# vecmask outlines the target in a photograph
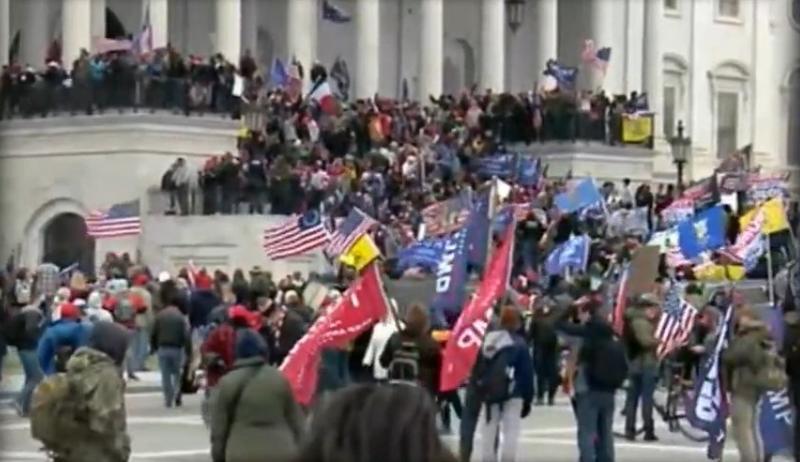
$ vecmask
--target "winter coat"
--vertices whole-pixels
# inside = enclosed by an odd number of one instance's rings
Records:
[[[534,392],[534,381],[532,363],[532,359],[525,340],[520,336],[503,329],[487,333],[480,352],[481,357],[479,360],[491,361],[494,356],[507,349],[511,350],[507,365],[513,369],[513,388],[511,398],[520,398],[526,403],[531,403]]]
[[[647,368],[657,368],[658,362],[656,351],[659,343],[655,335],[655,326],[653,322],[648,319],[644,308],[633,307],[626,312],[626,318],[625,335],[630,357],[630,369],[632,373],[640,372]]]
[[[213,462],[290,462],[296,458],[304,423],[300,407],[295,401],[288,382],[276,368],[265,364],[263,358],[248,358],[236,362],[232,371],[225,375],[218,385],[218,397],[211,414],[211,450]]]
[[[214,293],[210,290],[195,290],[191,295],[189,305],[190,309],[189,313],[189,317],[192,328],[202,327],[208,324],[208,317],[212,310],[219,305],[220,301]]]
[[[382,367],[387,368],[389,367],[396,352],[400,349],[403,342],[408,342],[412,341],[416,343],[419,356],[418,372],[419,376],[419,382],[430,391],[434,395],[438,393],[439,377],[441,365],[441,353],[439,344],[427,333],[417,337],[411,336],[405,331],[393,334],[390,338],[380,357],[380,363]]]
[[[87,344],[91,330],[91,326],[72,320],[60,320],[52,325],[45,331],[40,340],[38,345],[37,354],[42,371],[48,375],[56,373],[56,354],[58,350],[64,347],[69,347],[74,351]]]
[[[216,386],[221,379],[230,369],[234,365],[235,356],[236,334],[234,327],[226,323],[218,326],[209,334],[202,346],[201,350],[207,373],[206,377],[208,386],[212,387]]]
[[[741,328],[734,337],[731,343],[723,354],[723,362],[727,369],[728,375],[731,379],[731,394],[755,403],[764,390],[759,389],[758,383],[760,375],[764,373],[765,366],[769,363],[768,359],[770,346],[772,341],[768,329],[765,325],[754,325]]]
[[[8,344],[22,350],[35,350],[38,345],[39,339],[42,334],[42,327],[44,323],[44,316],[37,305],[28,305],[11,317],[5,327],[5,334]]]

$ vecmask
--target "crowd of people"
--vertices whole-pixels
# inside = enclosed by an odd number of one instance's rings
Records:
[[[20,415],[31,417],[31,433],[58,461],[127,460],[131,454],[124,403],[125,380],[136,380],[151,355],[157,356],[165,408],[183,406],[183,393],[203,393],[203,417],[210,430],[212,461],[468,461],[521,460],[517,450],[522,422],[539,406],[554,405],[560,391],[570,398],[577,424],[577,443],[581,462],[614,462],[615,393],[626,383],[625,439],[638,438],[637,411],[641,404],[645,443],[659,440],[653,413],[654,394],[667,361],[677,362],[688,380],[693,379],[731,306],[734,334],[723,358],[723,369],[734,378],[730,386],[734,438],[744,461],[761,461],[754,435],[754,408],[761,393],[788,384],[791,395],[800,398],[800,281],[793,230],[799,225],[796,204],[787,208],[788,230],[762,250],[767,256],[746,272],[770,276],[775,307],[786,313],[785,345],[776,345],[767,326],[748,301],[729,291],[719,295],[700,281],[694,263],[662,254],[649,289],[620,303],[622,271],[654,233],[671,225],[662,213],[688,192],[683,187],[604,183],[594,203],[566,211],[558,196],[575,188],[576,178],[549,178],[540,162],[533,182],[522,182],[517,172],[505,177],[510,186],[494,210],[514,210],[514,245],[508,292],[493,303],[492,318],[473,368],[459,390],[440,390],[443,350],[455,320],[441,317],[423,296],[369,326],[353,343],[321,351],[314,403],[301,406],[279,366],[359,276],[356,266],[342,263],[323,299],[314,301],[305,293],[311,281],[323,281],[322,275],[296,273],[279,279],[258,267],[228,273],[197,268],[153,274],[145,264],[111,254],[96,274],[67,273],[47,262],[34,270],[10,267],[2,275],[2,356],[14,346],[26,377],[16,402]],[[195,67],[170,48],[143,65],[124,54],[101,58],[84,55],[74,64],[69,86],[62,71],[49,90],[70,92],[75,110],[95,111],[109,105],[126,106],[141,96],[163,102],[181,93],[179,106],[202,95],[203,106],[237,111],[245,119],[237,153],[211,158],[200,169],[179,158],[164,175],[160,186],[169,196],[171,214],[240,214],[243,201],[249,213],[289,214],[318,209],[334,219],[348,216],[355,206],[381,224],[369,233],[379,247],[386,278],[434,278],[437,265],[411,271],[398,264],[401,251],[416,242],[428,206],[486,186],[496,193],[497,174],[486,174],[484,160],[504,154],[507,143],[574,139],[576,110],[585,112],[587,138],[618,143],[613,115],[636,109],[624,101],[564,93],[501,95],[467,92],[457,97],[434,98],[427,104],[376,98],[329,110],[280,89],[267,89],[247,55],[236,69],[218,58]],[[658,327],[670,296],[678,296],[697,309],[697,322],[665,361]],[[579,236],[589,236],[585,259],[570,271],[554,270],[549,257]],[[15,113],[27,101],[17,69],[4,70],[2,107]],[[736,206],[724,206],[725,246],[734,246],[745,231],[738,224],[747,209],[741,193]],[[452,411],[459,417],[458,450],[451,452],[440,436],[452,432]],[[247,80],[242,100],[228,97],[237,72]],[[308,72],[313,83],[327,80],[326,69],[316,65]],[[609,312],[623,305],[622,332],[616,330]],[[76,429],[74,413],[88,412],[89,423]],[[492,215],[488,242],[500,238]],[[101,85],[94,86],[90,75],[101,67]],[[719,202],[717,186],[707,188],[713,202]],[[151,80],[138,87],[137,69]],[[781,350],[786,365],[774,360],[774,350]],[[52,85],[51,78],[36,79],[34,85]],[[169,79],[190,79],[193,89]],[[476,433],[480,434],[480,448],[473,450]]]

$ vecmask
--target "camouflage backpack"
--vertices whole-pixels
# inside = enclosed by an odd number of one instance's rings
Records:
[[[37,386],[32,398],[30,414],[31,436],[41,442],[46,450],[58,460],[75,461],[82,460],[127,461],[130,454],[130,441],[125,428],[124,383],[110,358],[101,352],[87,348],[80,348],[71,358],[66,373],[59,373],[48,377]]]

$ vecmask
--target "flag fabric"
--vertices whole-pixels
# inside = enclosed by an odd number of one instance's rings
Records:
[[[106,210],[96,210],[89,213],[85,218],[88,235],[97,239],[129,236],[133,236],[141,234],[141,230],[140,203],[138,199],[130,202],[116,204]]]
[[[777,174],[756,174],[747,175],[745,182],[747,201],[752,204],[768,201],[773,198],[789,198],[788,175],[783,173]]]
[[[467,227],[463,227],[445,239],[442,255],[434,273],[436,279],[435,292],[430,303],[431,309],[436,313],[457,312],[462,308],[466,293],[468,249],[467,242]]]
[[[337,107],[337,103],[336,98],[332,92],[329,83],[325,80],[319,80],[314,86],[309,95],[309,99],[315,103],[325,114],[335,114]]]
[[[505,294],[511,269],[514,244],[514,226],[509,226],[503,238],[501,245],[493,254],[479,286],[462,311],[443,350],[440,380],[440,390],[444,392],[457,389],[469,377],[476,360],[491,319],[494,303]]]
[[[698,312],[697,309],[682,298],[679,293],[680,289],[677,283],[673,282],[665,297],[663,311],[661,315],[656,330],[655,335],[659,343],[657,350],[658,357],[662,359],[678,348],[685,344],[692,332]]]
[[[696,376],[693,393],[686,405],[687,417],[693,427],[706,431],[709,436],[707,455],[709,459],[720,460],[723,451],[726,438],[726,420],[728,416],[728,407],[727,394],[721,378],[721,354],[727,343],[732,330],[731,326],[733,318],[733,307],[728,305],[723,319],[717,329],[714,349],[704,359],[700,371]]]
[[[282,88],[289,84],[290,77],[288,72],[283,62],[280,58],[275,58],[273,61],[270,72],[270,82],[273,87],[278,88]]]
[[[302,64],[293,57],[290,65],[289,66],[288,73],[289,79],[285,90],[288,97],[289,101],[294,102],[301,98],[303,90],[303,69]]]
[[[154,50],[153,39],[153,32],[150,17],[150,7],[149,2],[145,10],[143,23],[141,31],[134,37],[133,48],[135,52],[141,55],[150,53]]]
[[[719,253],[728,258],[731,262],[744,265],[748,270],[752,269],[756,266],[758,259],[764,252],[763,232],[765,221],[765,216],[762,210],[758,210],[755,216],[740,233],[737,237],[736,241],[733,245],[720,250]]]
[[[665,226],[669,227],[689,218],[694,215],[695,206],[694,201],[690,198],[678,198],[660,212],[661,218]]]
[[[605,75],[610,61],[611,53],[611,47],[605,47],[597,48],[593,40],[585,40],[583,49],[581,53],[581,60],[588,66],[599,71]]]
[[[430,238],[414,243],[399,251],[395,257],[397,260],[396,267],[397,271],[403,272],[410,268],[420,268],[429,272],[435,272],[444,254],[444,249],[448,239],[444,238]]]
[[[353,267],[358,271],[360,271],[381,255],[380,251],[375,243],[369,234],[362,234],[349,248],[345,253],[341,255],[340,260],[343,263]]]
[[[470,212],[467,228],[468,264],[475,269],[482,269],[486,262],[488,241],[491,224],[491,220],[489,216],[491,188],[487,188],[478,192],[475,202]]]
[[[513,177],[516,167],[516,155],[508,153],[482,157],[476,160],[477,173],[484,178],[488,179],[495,176],[499,178],[503,178],[507,179]]]
[[[677,227],[678,233],[678,243],[683,254],[690,259],[694,259],[699,256],[702,252],[709,250],[715,250],[725,245],[725,223],[726,219],[724,210],[722,206],[718,205],[697,214],[693,218],[682,221]]]
[[[326,246],[330,241],[330,236],[321,219],[319,212],[315,210],[311,210],[302,215],[296,214],[291,216],[287,221],[280,225],[266,229],[263,236],[263,244],[265,252],[269,258],[275,260],[304,254]]]
[[[603,198],[596,186],[592,178],[587,178],[572,186],[571,190],[567,192],[558,194],[554,199],[556,206],[564,213],[570,213],[578,211],[582,209],[603,201]]]
[[[104,38],[96,38],[94,41],[94,53],[99,54],[105,54],[113,52],[126,52],[131,51],[134,47],[134,43],[129,40],[120,40]]]
[[[791,451],[793,444],[793,409],[787,389],[779,391],[768,391],[761,397],[758,407],[758,425],[762,449],[766,460],[779,453]]]
[[[363,273],[323,316],[319,317],[308,331],[294,346],[280,367],[281,371],[289,383],[296,400],[303,405],[309,405],[314,397],[317,387],[320,354],[325,347],[342,347],[373,325],[376,321],[385,317],[390,310],[381,280],[379,265],[371,264]]]
[[[522,186],[530,187],[538,185],[539,181],[539,176],[541,168],[541,158],[535,158],[528,156],[520,156],[517,166],[516,175],[516,183]]]
[[[746,229],[750,222],[753,221],[759,212],[763,213],[764,221],[762,232],[765,234],[771,234],[779,232],[789,228],[789,225],[782,198],[777,197],[765,202],[759,207],[743,214],[740,218],[740,225],[741,229]]]
[[[619,284],[615,300],[614,308],[612,314],[612,327],[618,336],[623,336],[624,324],[625,320],[624,318],[627,307],[626,293],[630,270],[630,266],[626,265],[619,282]]]
[[[566,269],[571,269],[575,271],[585,271],[588,263],[589,256],[589,252],[591,245],[591,238],[585,234],[572,237],[567,241],[553,249],[546,259],[544,267],[546,272],[551,275],[563,274]]]
[[[322,15],[323,19],[337,24],[347,23],[351,20],[351,16],[348,14],[341,8],[335,5],[329,0],[324,0],[322,7]]]
[[[554,59],[551,59],[546,62],[546,67],[542,74],[553,77],[559,85],[557,86],[567,89],[574,88],[579,70],[575,67],[564,66]]]
[[[470,215],[471,203],[471,195],[468,191],[464,191],[460,194],[447,200],[438,202],[428,206],[422,211],[422,217],[425,228],[426,235],[432,236],[436,236],[452,232],[462,227],[467,221]]]
[[[358,208],[353,208],[344,221],[340,223],[332,234],[330,242],[324,252],[331,258],[344,254],[360,237],[368,232],[379,223]]]
[[[341,57],[337,57],[330,71],[330,75],[336,84],[340,97],[345,101],[349,100],[350,75],[346,62]]]
[[[678,246],[674,245],[669,246],[666,252],[666,263],[668,267],[673,268],[679,268],[693,265],[693,262],[685,257]]]

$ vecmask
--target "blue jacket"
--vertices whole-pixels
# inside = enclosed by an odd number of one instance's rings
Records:
[[[480,353],[482,357],[488,360],[500,352],[508,348],[512,349],[508,365],[513,368],[513,385],[512,398],[522,398],[524,403],[531,403],[534,393],[534,378],[532,365],[533,361],[525,341],[522,337],[507,330],[502,329],[487,333]]]
[[[71,347],[73,351],[87,344],[91,328],[90,324],[85,324],[72,320],[61,320],[48,327],[40,339],[38,345],[37,354],[42,371],[47,375],[51,375],[55,373],[55,357],[58,349],[67,346]]]
[[[220,304],[219,298],[215,295],[213,291],[200,289],[192,292],[190,296],[189,307],[189,319],[192,328],[196,328],[206,326],[209,322],[208,318],[212,310]]]

